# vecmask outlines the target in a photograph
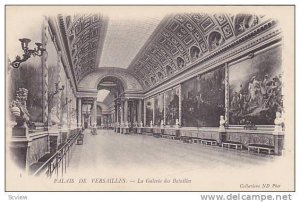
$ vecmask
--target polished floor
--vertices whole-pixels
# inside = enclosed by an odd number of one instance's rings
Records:
[[[208,146],[200,144],[194,144],[184,143],[177,140],[173,140],[135,134],[130,134],[126,135],[116,133],[111,130],[98,130],[96,135],[91,135],[90,131],[86,129],[85,133],[83,145],[75,145],[72,154],[69,165],[69,170],[73,172],[80,172],[84,170],[86,172],[105,171],[109,172],[115,170],[134,170],[137,172],[151,170],[158,170],[165,173],[176,172],[187,172],[191,170],[219,168],[248,168],[252,166],[258,166],[272,163],[278,157],[252,153],[245,151],[237,151],[233,149],[222,148],[217,146]]]
[[[195,191],[219,191],[246,190],[240,187],[246,184],[256,184],[271,183],[286,184],[286,179],[280,174],[284,168],[289,168],[290,161],[286,161],[282,156],[266,155],[254,153],[246,151],[237,151],[233,149],[222,148],[217,146],[208,146],[200,144],[193,144],[180,142],[180,141],[135,134],[131,134],[125,135],[116,133],[111,130],[98,130],[96,135],[91,135],[90,131],[86,129],[83,144],[73,146],[67,172],[63,174],[64,179],[73,179],[79,183],[81,179],[86,181],[86,183],[76,186],[67,185],[63,184],[64,188],[80,190],[109,191],[113,190],[150,191],[166,190]],[[293,173],[291,169],[288,173]],[[248,191],[253,189],[245,189]]]

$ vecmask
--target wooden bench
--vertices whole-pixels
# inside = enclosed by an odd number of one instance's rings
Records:
[[[76,144],[79,145],[83,145],[83,138],[78,137],[76,141]]]
[[[267,151],[269,155],[273,152],[274,154],[275,150],[274,146],[267,145],[257,144],[249,144],[248,147],[248,152],[250,152],[252,150],[257,151],[259,154],[261,150],[266,151]]]
[[[175,135],[165,134],[161,134],[162,139],[163,138],[175,140],[176,138],[176,136]]]
[[[166,138],[167,139],[169,135],[165,134],[162,134],[162,138]]]
[[[192,143],[192,141],[191,137],[185,136],[181,136],[180,138],[180,142],[181,141],[185,143]]]
[[[207,145],[211,145],[216,146],[217,145],[217,141],[213,139],[202,139],[201,138],[200,143]]]
[[[230,141],[224,141],[226,142],[222,142],[222,148],[225,146],[227,146],[227,148],[231,148],[229,147],[234,146],[234,147],[237,151],[239,147],[241,151],[243,147],[242,143],[238,142]]]

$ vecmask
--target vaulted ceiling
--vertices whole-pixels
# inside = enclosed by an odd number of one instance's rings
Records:
[[[184,13],[180,14],[173,14],[162,17],[142,17],[139,19],[126,19],[126,16],[119,18],[112,16],[92,15],[68,16],[64,17],[63,21],[67,38],[70,55],[75,76],[78,83],[86,76],[95,72],[99,69],[114,67],[127,69],[127,73],[132,75],[138,80],[145,90],[157,85],[165,80],[170,78],[187,68],[197,63],[209,55],[214,54],[217,50],[236,39],[240,35],[244,32],[260,23],[261,17],[256,15],[244,14],[237,15],[221,14],[191,13]]]

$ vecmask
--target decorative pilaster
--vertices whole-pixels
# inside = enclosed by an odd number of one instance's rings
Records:
[[[132,121],[131,119],[130,121],[135,124],[137,121],[137,112],[136,108],[137,110],[136,100],[134,100],[133,99],[132,103],[131,107],[132,105],[131,111],[132,115],[131,113],[131,117]]]
[[[121,101],[120,114],[121,122],[121,126],[123,126],[124,122],[124,101]]]
[[[116,104],[115,111],[116,109],[115,114],[115,121],[118,125],[119,123],[119,119],[118,121],[119,114],[118,116],[119,110],[119,106],[117,101]]]
[[[152,104],[153,108],[153,115],[152,118],[153,116],[152,121],[153,125],[157,125],[155,123],[155,100],[153,96],[152,101],[153,106]]]
[[[138,101],[138,110],[137,114],[138,116],[138,120],[137,120],[139,124],[142,120],[142,101],[140,98]]]
[[[50,121],[49,119],[48,104],[48,66],[47,62],[48,58],[48,53],[46,50],[41,58],[42,62],[42,76],[43,74],[42,81],[42,90],[43,108],[43,118],[44,130],[48,130],[48,126]],[[48,23],[46,18],[45,17],[42,27],[42,41],[43,47],[47,47],[48,39],[47,35],[48,27]]]
[[[59,129],[61,126],[61,118],[62,114],[61,105],[61,97],[62,91],[60,91],[58,95],[57,104],[57,118],[58,116],[60,121],[59,125]],[[62,72],[61,65],[61,51],[58,51],[57,60],[57,71],[59,72],[58,77],[58,84],[62,83],[61,82],[61,70]]]
[[[124,119],[123,120],[125,124],[128,122],[128,101],[129,100],[125,99],[124,104],[124,114],[123,112],[124,116]]]
[[[81,118],[82,120],[82,105],[81,98],[78,98],[77,101],[77,125],[80,129],[82,127],[81,122],[82,124]]]
[[[93,109],[93,124],[92,122],[94,128],[95,127],[97,126],[97,100],[98,99],[94,98]]]
[[[70,85],[70,81],[68,79],[67,81],[67,89],[66,93],[67,97],[66,101],[67,113],[67,127],[69,130],[71,126],[70,121],[71,116],[70,115],[70,103],[69,103],[71,95],[70,91],[71,91]]]
[[[228,63],[225,63],[224,67],[225,75],[224,81],[225,87],[225,121],[226,121],[225,125],[228,125],[229,123],[229,70]]]
[[[164,92],[163,95],[163,109],[164,113],[163,114],[163,119],[165,125],[166,123],[166,97]]]
[[[144,98],[143,102],[144,100],[144,112],[143,110],[144,114],[144,125],[146,125],[146,102],[145,104],[146,100]]]
[[[182,115],[182,109],[181,111],[182,107],[181,108],[182,104],[182,98],[181,89],[181,85],[178,86],[178,90],[179,104],[179,119],[178,117],[179,121],[179,124],[181,127],[182,123],[181,119]]]

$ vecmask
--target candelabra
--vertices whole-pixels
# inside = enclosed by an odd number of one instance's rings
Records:
[[[29,50],[28,45],[31,41],[31,40],[26,38],[23,38],[18,40],[22,43],[21,44],[22,49],[24,52],[22,59],[18,54],[15,59],[11,64],[12,67],[15,68],[19,68],[19,67],[21,63],[26,61],[32,56],[42,56],[43,54],[46,50],[45,48],[42,48],[42,43],[35,43],[37,47],[38,48],[30,49]]]
[[[49,99],[51,100],[54,96],[55,95],[58,93],[60,92],[58,91],[63,91],[64,89],[64,85],[62,85],[59,89],[59,85],[58,87],[59,83],[55,83],[55,91],[54,92],[49,94]]]

